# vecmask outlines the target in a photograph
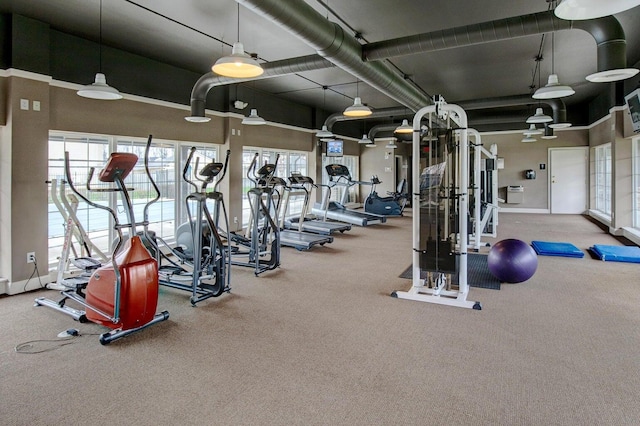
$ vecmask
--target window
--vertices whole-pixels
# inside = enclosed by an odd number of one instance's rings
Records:
[[[249,222],[250,212],[250,207],[247,195],[247,191],[255,185],[247,176],[248,168],[257,152],[258,156],[258,163],[256,166],[256,171],[265,164],[273,164],[277,160],[276,176],[286,179],[293,172],[297,172],[303,175],[307,175],[308,162],[307,159],[307,153],[294,151],[278,151],[266,148],[259,148],[245,147],[243,151],[243,177],[242,225],[247,226]],[[289,215],[301,213],[303,197],[291,197],[287,211]]]
[[[186,173],[187,178],[189,179],[200,188],[201,182],[197,181],[197,176],[193,176],[193,172],[199,172],[207,164],[217,161],[218,155],[217,147],[198,145],[187,145],[185,144],[180,147],[180,154],[178,172],[178,177],[180,184],[179,190],[181,195],[177,206],[179,221],[177,226],[188,221],[186,205],[184,201],[186,196],[197,189],[185,181],[183,175],[185,171],[184,169],[192,147],[196,148],[189,167]],[[197,212],[194,201],[190,206],[191,213]],[[178,186],[174,185],[174,188]]]
[[[176,198],[175,146],[167,143],[157,143],[153,142],[149,152],[149,170],[160,192],[160,198],[148,208],[149,229],[153,230],[158,236],[165,240],[171,240],[175,234]],[[156,193],[146,174],[144,166],[144,160],[146,141],[138,140],[130,140],[119,138],[117,142],[117,152],[132,152],[138,156],[138,162],[127,180],[135,190],[130,194],[134,208],[134,217],[137,222],[142,222],[144,218],[144,209],[147,203],[155,197]],[[121,223],[126,223],[127,219],[121,204],[121,197],[115,197],[118,204],[118,217]]]
[[[87,180],[89,169],[94,166],[98,171],[106,161],[109,154],[109,141],[106,137],[93,136],[52,135],[49,138],[49,180],[56,183],[58,190],[56,195],[60,198],[60,191],[70,194],[71,192],[67,185],[65,192],[64,179],[65,181],[64,161],[65,151],[69,151],[71,179],[78,190],[85,194],[83,190]],[[77,205],[76,214],[81,225],[94,245],[102,252],[108,253],[110,237],[110,218],[107,211],[96,209],[81,202]],[[49,263],[55,262],[61,252],[64,241],[65,231],[64,221],[59,210],[53,202],[51,191],[53,185],[51,183],[48,202],[48,227],[49,249]],[[97,203],[104,204],[109,204],[109,197],[107,193],[92,193],[91,200]],[[82,253],[76,253],[78,257]]]
[[[640,230],[640,138],[632,140],[632,157],[633,177],[632,181],[633,213],[633,227]]]
[[[329,164],[338,164],[345,165],[349,170],[352,180],[358,180],[359,171],[358,162],[358,156],[345,155],[342,157],[328,157],[323,153],[322,160],[322,184],[327,185],[329,182],[329,177],[326,171],[325,166]],[[331,191],[330,200],[341,201],[344,193],[345,187],[343,186],[334,186]],[[355,185],[349,188],[349,192],[347,198],[347,202],[357,202],[357,186]],[[326,187],[322,188],[326,191]]]
[[[612,189],[611,184],[612,171],[611,152],[611,144],[605,144],[595,148],[595,209],[600,212],[608,216],[611,216],[611,193]]]
[[[111,152],[130,152],[138,155],[138,162],[133,170],[125,180],[126,187],[135,188],[130,194],[134,208],[134,219],[139,223],[144,220],[144,207],[156,194],[145,172],[144,163],[145,139],[52,132],[49,137],[49,180],[55,180],[59,192],[64,176],[64,152],[69,151],[71,176],[75,186],[82,194],[87,195],[92,201],[115,208],[119,219],[123,224],[128,221],[119,195],[108,192],[93,192],[88,194],[85,188],[90,167],[95,167],[96,174],[103,168]],[[148,212],[149,228],[168,243],[173,243],[177,226],[186,221],[186,208],[183,201],[186,195],[195,189],[182,180],[183,168],[192,145],[168,141],[153,140],[149,155],[149,166],[150,172],[160,191],[160,199],[150,206]],[[115,238],[111,219],[108,212],[88,206],[83,202],[79,202],[77,213],[80,223],[97,249],[108,255],[111,249],[111,242]],[[48,205],[49,239],[49,265],[55,265],[61,252],[64,241],[65,229],[63,218],[50,193]],[[195,167],[195,159],[197,156],[199,169],[217,158],[218,150],[216,145],[198,146],[191,167]],[[94,176],[92,185],[97,188],[100,184]],[[67,188],[67,194],[72,192]],[[73,254],[80,256],[80,252]]]

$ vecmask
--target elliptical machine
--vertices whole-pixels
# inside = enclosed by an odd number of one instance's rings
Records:
[[[257,152],[247,170],[246,176],[255,186],[246,192],[251,207],[249,221],[245,235],[229,232],[227,238],[232,243],[231,250],[231,265],[253,268],[255,276],[267,271],[274,270],[280,266],[280,228],[276,222],[279,205],[276,200],[277,196],[273,183],[277,162],[277,158],[275,164],[266,164],[257,169],[258,155]]]
[[[128,223],[120,224],[116,211],[109,207],[94,203],[76,189],[71,178],[69,153],[65,151],[65,179],[73,192],[90,206],[107,210],[112,217],[117,235],[117,243],[113,250],[110,263],[97,269],[84,281],[76,279],[60,282],[67,288],[61,291],[62,299],[57,302],[41,297],[35,300],[35,306],[46,306],[68,315],[80,322],[90,321],[113,329],[100,335],[100,343],[104,345],[169,318],[169,312],[165,311],[156,314],[158,295],[158,266],[156,260],[149,254],[136,230],[132,202],[124,180],[133,169],[138,159],[135,154],[118,152],[112,153],[104,168],[99,174],[98,179],[102,182],[116,185],[103,188],[91,188],[90,184],[95,171],[93,166],[89,171],[86,187],[88,192],[115,192],[121,196]],[[65,302],[70,299],[87,308],[83,310],[71,308]],[[124,241],[122,228],[129,228],[130,238]]]
[[[406,204],[407,196],[404,192],[404,186],[406,186],[406,180],[402,180],[398,185],[397,191],[393,193],[387,193],[391,195],[387,197],[380,197],[376,191],[376,185],[382,183],[376,174],[371,179],[371,191],[364,203],[366,212],[388,216],[402,216],[403,211]]]
[[[201,184],[196,184],[189,176],[191,165],[196,149],[192,147],[183,170],[183,180],[194,187],[194,191],[185,197],[188,221],[178,227],[176,238],[179,248],[172,248],[161,239],[153,235],[145,228],[145,234],[155,249],[159,266],[160,284],[166,286],[191,292],[190,302],[194,306],[199,302],[212,297],[218,297],[230,290],[230,249],[228,240],[224,243],[219,231],[220,214],[223,215],[227,230],[229,225],[222,193],[217,190],[219,185],[225,176],[231,151],[227,151],[225,163],[213,162],[207,164],[199,171],[199,159],[196,157],[193,175]],[[149,205],[160,199],[160,190],[152,177],[148,167],[148,159],[145,155],[145,166],[147,174],[157,196],[147,204]],[[158,239],[174,255],[177,262],[167,256],[157,245]],[[206,203],[212,200],[215,206],[213,214]],[[208,190],[208,185],[213,183],[213,191]],[[180,265],[188,265],[190,270],[185,269]],[[190,208],[195,203],[195,212]],[[147,213],[145,207],[145,224]]]

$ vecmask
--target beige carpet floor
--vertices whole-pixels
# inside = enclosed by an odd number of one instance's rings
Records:
[[[585,251],[583,259],[540,257],[537,273],[524,284],[503,284],[500,291],[471,287],[469,298],[483,302],[481,311],[390,298],[391,291],[408,289],[412,282],[398,277],[411,261],[411,214],[383,225],[353,230],[335,238],[334,243],[305,252],[283,248],[282,267],[256,278],[251,270],[232,267],[232,293],[191,306],[186,292],[161,287],[159,310],[168,309],[171,319],[104,347],[95,334],[105,330],[97,325],[75,323],[71,318],[32,303],[35,296],[57,297],[54,291],[44,290],[0,299],[0,425],[151,425],[155,424],[220,425],[638,425],[640,415],[640,265],[593,260],[585,250],[592,244],[622,244],[583,216],[501,214],[498,240],[506,238],[571,242]],[[16,353],[15,346],[34,340],[54,340],[33,342],[32,349],[50,350],[34,354]],[[79,328],[81,335],[61,342],[56,334],[70,327]]]

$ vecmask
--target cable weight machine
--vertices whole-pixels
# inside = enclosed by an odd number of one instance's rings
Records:
[[[391,296],[398,298],[481,310],[480,302],[467,300],[469,289],[467,278],[468,221],[469,147],[466,113],[460,106],[438,102],[437,104],[424,107],[415,114],[413,121],[412,167],[414,171],[412,179],[413,236],[412,287],[407,291],[394,291]],[[436,118],[444,118],[447,124],[446,136],[433,142],[429,137],[429,146],[422,149],[421,119],[426,116],[432,121]],[[452,115],[457,116],[458,129],[451,128]],[[425,151],[426,158],[420,156]],[[455,275],[457,283],[452,280]]]

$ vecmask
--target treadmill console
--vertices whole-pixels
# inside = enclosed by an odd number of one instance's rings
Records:
[[[326,166],[325,167],[325,168],[327,172],[330,177],[337,177],[344,176],[350,179],[350,173],[347,167],[343,165],[339,164],[330,164]]]

